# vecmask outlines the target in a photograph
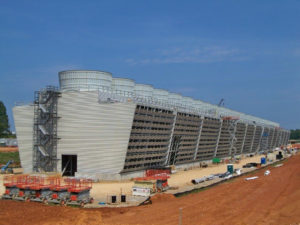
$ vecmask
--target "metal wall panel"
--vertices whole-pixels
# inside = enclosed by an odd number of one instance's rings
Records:
[[[98,92],[95,91],[91,92],[64,92],[58,101],[58,116],[60,117],[58,121],[58,148],[58,159],[60,160],[62,154],[73,154],[77,155],[77,170],[80,175],[88,174],[92,175],[111,174],[118,174],[123,168],[131,129],[136,105],[132,103],[98,103]],[[59,160],[58,165],[58,171],[61,171],[61,163]]]
[[[22,106],[15,106],[13,109],[14,122],[15,124],[17,138],[21,163],[25,173],[29,173],[32,172],[33,166],[33,161],[32,157],[33,153],[33,134],[34,112],[34,107],[29,105],[26,105]]]
[[[178,152],[176,156],[175,164],[179,164],[192,162],[195,161],[194,158],[197,147],[199,135],[200,128],[202,121],[201,117],[198,115],[189,114],[185,113],[178,112],[176,117],[176,121],[173,134],[173,140],[175,137],[180,138],[180,143],[178,147]]]
[[[199,143],[198,148],[196,159],[200,161],[212,159],[214,156],[215,151],[217,147],[217,141],[219,134],[221,123],[219,119],[209,118],[210,117],[205,117],[203,121],[203,125]]]
[[[253,139],[251,151],[252,153],[256,153],[258,150],[261,138],[262,132],[262,127],[260,126],[256,126],[255,129],[255,131]]]
[[[246,154],[251,152],[252,143],[254,135],[255,129],[254,125],[248,125],[247,128],[246,135],[243,148],[242,153]]]
[[[166,160],[167,155],[171,137],[172,129],[174,122],[174,115],[173,111],[161,109],[160,108],[137,105],[131,132],[125,164],[123,172],[129,172],[141,170],[157,166],[163,166]]]
[[[237,126],[235,135],[237,140],[235,145],[236,149],[236,153],[237,155],[241,154],[241,153],[243,149],[244,140],[246,132],[246,124],[242,123],[238,122],[240,123],[237,123]]]

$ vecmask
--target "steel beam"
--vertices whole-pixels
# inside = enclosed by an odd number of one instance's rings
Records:
[[[223,120],[220,120],[220,126],[218,135],[217,139],[216,146],[214,154],[214,157],[216,157],[218,148],[219,141],[220,139],[221,133],[223,122]]]
[[[202,129],[204,121],[204,117],[202,115],[201,117],[201,124],[199,129],[199,133],[196,146],[194,157],[194,160],[196,160],[197,155],[199,147],[200,140],[202,132]]]

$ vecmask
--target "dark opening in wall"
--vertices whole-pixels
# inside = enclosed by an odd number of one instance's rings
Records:
[[[63,176],[74,176],[77,171],[77,155],[62,155],[62,170]]]

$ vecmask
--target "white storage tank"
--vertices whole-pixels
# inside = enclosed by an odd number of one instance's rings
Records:
[[[73,90],[86,91],[90,91],[97,90],[102,88],[106,89],[110,89],[111,88],[112,78],[112,74],[108,72],[100,71],[77,70],[70,70],[68,71],[63,71],[59,72],[59,81],[60,89],[63,91]]]
[[[182,101],[182,96],[180,94],[174,93],[169,93],[168,98],[168,100],[169,104],[174,105],[176,106],[181,105]]]
[[[154,90],[153,86],[144,84],[135,84],[135,89],[134,87],[136,97],[141,97],[147,99],[149,99],[153,97],[153,90]]]
[[[167,103],[168,101],[169,92],[165,90],[161,89],[154,89],[153,92],[153,98],[159,101]]]
[[[120,94],[126,96],[132,96],[134,93],[135,86],[135,82],[133,80],[125,78],[113,78],[112,81],[112,89],[114,92],[115,93]]]

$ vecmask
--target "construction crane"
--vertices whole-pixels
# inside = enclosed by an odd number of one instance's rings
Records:
[[[219,103],[218,105],[219,107],[224,106],[224,102],[225,100],[226,99],[222,98]]]

